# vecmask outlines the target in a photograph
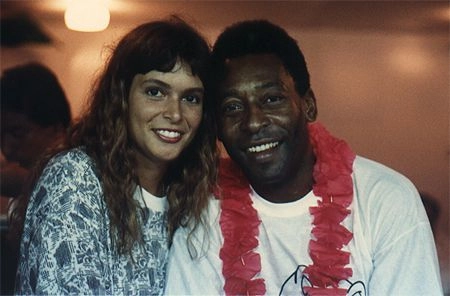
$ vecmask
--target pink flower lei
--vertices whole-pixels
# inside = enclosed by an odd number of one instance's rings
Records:
[[[352,240],[352,233],[340,223],[350,214],[349,206],[353,198],[352,168],[355,155],[344,141],[335,138],[320,124],[316,123],[307,125],[316,159],[313,171],[313,193],[320,198],[317,206],[310,207],[310,212],[313,217],[311,234],[313,238],[309,241],[309,253],[313,263],[305,268],[303,272],[307,274],[312,285],[305,288],[308,295],[345,295],[347,290],[338,287],[340,281],[347,279],[352,276],[352,269],[345,266],[349,263],[350,253],[341,249]],[[254,251],[258,245],[259,226],[261,222],[251,200],[249,184],[242,172],[230,159],[221,160],[219,176],[219,183],[221,203],[220,224],[224,241],[220,254],[223,264],[222,271],[225,281],[224,290],[227,295],[263,295],[266,291],[264,279],[255,277],[261,272],[261,259],[259,254]]]

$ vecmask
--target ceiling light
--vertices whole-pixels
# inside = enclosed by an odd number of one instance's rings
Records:
[[[110,18],[110,14],[107,1],[105,0],[69,0],[67,3],[67,7],[64,15],[65,23],[68,28],[72,30],[86,32],[94,32],[101,31],[107,28],[109,24]]]

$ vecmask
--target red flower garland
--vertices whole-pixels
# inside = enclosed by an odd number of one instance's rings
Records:
[[[350,254],[342,249],[352,238],[352,233],[340,224],[350,213],[348,207],[351,203],[353,198],[352,167],[355,155],[344,141],[334,138],[321,124],[308,124],[310,138],[316,158],[313,174],[314,183],[313,188],[313,193],[321,198],[316,207],[311,207],[310,212],[313,217],[312,239],[309,244],[309,252],[313,263],[304,269],[304,273],[308,275],[312,286],[304,288],[309,295],[345,295],[347,290],[337,287],[340,281],[349,278],[352,274],[351,268],[345,267],[349,262]],[[236,165],[229,159],[223,159],[220,166],[219,179],[221,207],[220,225],[224,239],[224,243],[220,251],[220,257],[223,262],[222,272],[225,280],[224,290],[227,295],[263,295],[266,291],[264,279],[254,277],[261,272],[261,260],[260,255],[254,251],[258,245],[259,226],[261,222],[250,198],[250,187],[244,175]]]

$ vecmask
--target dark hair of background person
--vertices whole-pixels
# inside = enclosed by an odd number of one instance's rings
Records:
[[[431,195],[425,192],[421,191],[419,193],[426,212],[428,218],[430,223],[430,225],[434,235],[436,235],[436,233],[437,229],[436,229],[440,214],[441,211],[439,201]]]
[[[129,94],[132,81],[135,75],[148,73],[153,70],[164,72],[171,71],[179,59],[191,66],[193,74],[198,76],[205,83],[207,72],[207,63],[210,53],[210,47],[199,33],[178,17],[174,16],[167,21],[155,21],[138,26],[122,38],[114,49],[96,83],[91,94],[90,103],[83,117],[70,128],[66,144],[59,151],[76,147],[84,147],[87,153],[95,162],[104,192],[104,198],[109,209],[113,242],[120,254],[130,253],[135,242],[142,242],[137,213],[138,203],[132,198],[139,181],[135,168],[136,160],[133,154],[133,145],[128,131],[129,121]],[[170,167],[164,181],[169,203],[169,231],[172,235],[177,227],[193,221],[197,225],[201,222],[201,212],[206,206],[216,180],[216,132],[211,120],[211,103],[206,96],[203,105],[203,115],[202,122],[195,137],[190,144]],[[22,231],[26,201],[13,215],[20,233]],[[36,172],[25,199],[28,199],[33,186],[50,154]]]
[[[278,57],[290,75],[293,77],[298,93],[303,96],[310,88],[310,78],[305,59],[297,43],[284,29],[277,27],[265,20],[251,20],[236,23],[225,29],[223,33],[219,36],[214,45],[211,61],[211,73],[210,90],[213,94],[217,93],[217,88],[219,84],[223,79],[225,74],[225,60],[240,57],[250,54],[272,54]]]
[[[57,145],[64,135],[71,122],[70,106],[65,93],[58,79],[51,69],[38,62],[31,62],[11,67],[3,71],[0,81],[0,106],[1,116],[0,128],[2,152],[5,158],[5,163],[2,163],[1,173],[1,192],[3,201],[14,201],[12,205],[17,204],[16,200],[23,190],[30,170],[38,161],[45,149],[50,149],[53,145]],[[1,294],[13,294],[15,273],[17,265],[18,244],[17,231],[13,225],[6,224],[1,227],[1,277],[0,290]],[[47,129],[52,132],[41,134],[42,130]],[[11,119],[15,122],[7,121]]]
[[[67,129],[71,121],[71,117],[70,108],[63,90],[56,76],[45,66],[35,62],[24,65],[5,70],[0,81],[0,107],[2,111],[12,111],[26,115],[29,119],[43,127],[61,125]]]

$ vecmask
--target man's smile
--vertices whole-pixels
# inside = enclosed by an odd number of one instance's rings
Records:
[[[251,153],[257,153],[261,152],[266,151],[273,148],[278,146],[280,142],[276,141],[275,142],[271,142],[258,145],[253,146],[248,148],[247,151]]]

